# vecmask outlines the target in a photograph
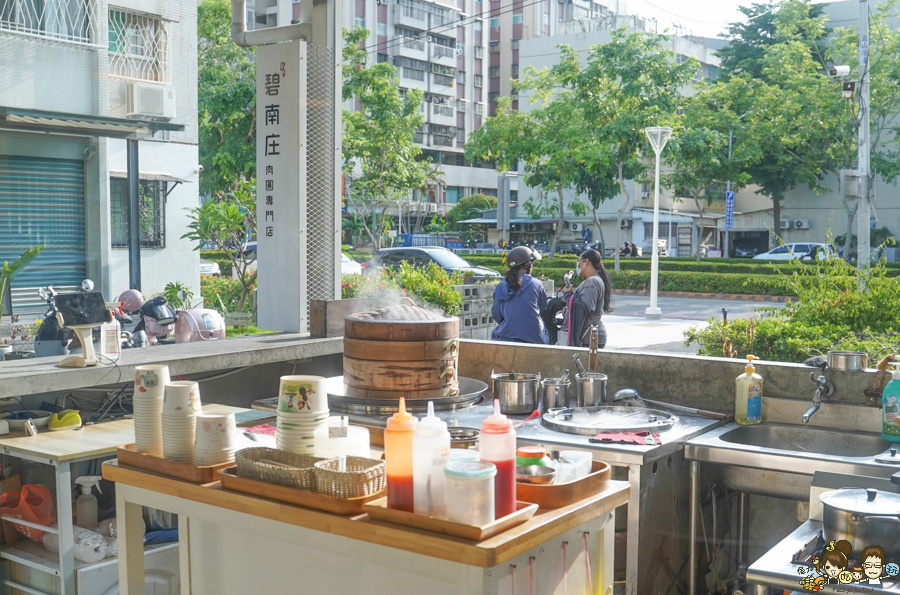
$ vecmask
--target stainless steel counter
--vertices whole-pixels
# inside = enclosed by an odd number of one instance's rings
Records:
[[[767,587],[774,587],[803,592],[804,590],[799,584],[800,578],[811,575],[809,571],[801,574],[800,570],[804,565],[792,563],[792,557],[822,531],[822,521],[809,520],[751,565],[747,572],[747,580],[757,585],[756,595],[765,595]],[[882,588],[875,588],[866,584],[824,585],[820,592],[829,593],[889,593],[900,594],[900,582],[896,576],[889,579],[882,579]]]
[[[527,422],[525,426],[516,428],[517,442],[524,444],[537,444],[557,450],[561,448],[590,450],[599,453],[593,458],[617,465],[643,465],[683,449],[685,441],[727,422],[708,418],[688,416],[674,412],[670,412],[679,418],[678,422],[672,429],[661,434],[662,445],[656,446],[644,446],[625,444],[605,443],[601,444],[589,442],[589,437],[550,430],[541,425],[539,417]],[[482,421],[493,412],[492,405],[483,404],[463,410],[452,412],[436,412],[437,416],[448,423],[450,427],[463,427],[480,428]],[[370,416],[350,415],[351,423],[380,427],[385,427],[388,416]],[[526,415],[510,415],[510,419],[518,421],[525,419]]]

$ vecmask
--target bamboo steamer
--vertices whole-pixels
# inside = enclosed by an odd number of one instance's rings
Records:
[[[459,322],[458,318],[441,316],[414,306],[399,306],[368,313],[358,313],[345,318],[344,357],[343,361],[344,379],[348,396],[375,398],[437,398],[458,395],[458,381],[457,377]]]

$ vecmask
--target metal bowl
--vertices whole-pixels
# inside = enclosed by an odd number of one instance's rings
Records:
[[[829,351],[827,354],[827,364],[829,368],[848,371],[863,371],[867,369],[867,354],[861,352],[839,351]]]
[[[467,449],[477,445],[479,440],[480,432],[478,429],[462,427],[450,427],[448,429],[451,439],[451,448],[458,448]]]
[[[541,465],[518,465],[516,468],[516,481],[521,483],[534,484],[549,484],[553,482],[556,472],[555,468]]]

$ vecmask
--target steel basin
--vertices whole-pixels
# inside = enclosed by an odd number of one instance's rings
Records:
[[[898,470],[898,466],[877,462],[876,458],[890,449],[894,444],[881,439],[880,433],[852,431],[795,424],[765,422],[751,426],[744,426],[731,422],[689,440],[685,446],[685,458],[718,465],[723,480],[729,488],[748,493],[807,501],[813,474],[818,471],[878,477],[889,477]]]
[[[815,428],[786,424],[760,424],[749,426],[740,426],[722,434],[721,440],[725,442],[782,451],[810,453],[827,456],[846,457],[873,457],[889,449],[893,444],[884,440],[877,434],[841,431],[822,428]]]

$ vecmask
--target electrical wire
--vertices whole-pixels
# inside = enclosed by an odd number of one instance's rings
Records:
[[[658,6],[647,0],[641,0],[656,9],[683,20],[704,24],[717,25],[722,25],[722,23],[699,20],[677,14]],[[783,2],[777,3],[779,4],[774,5],[768,10],[752,17],[745,18],[744,20],[748,21],[756,19],[770,13],[777,8],[781,6]]]

